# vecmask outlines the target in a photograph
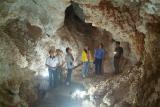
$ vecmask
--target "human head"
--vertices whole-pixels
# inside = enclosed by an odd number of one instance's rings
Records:
[[[56,49],[57,56],[58,55],[64,54],[63,53],[63,51],[59,49]]]
[[[116,47],[119,47],[120,46],[120,42],[118,41],[116,41]]]
[[[66,53],[71,53],[71,50],[68,46],[66,49]]]
[[[84,49],[87,50],[89,49],[88,45],[85,45]]]
[[[55,49],[56,51],[55,46],[51,46],[50,49],[51,50],[55,51]]]
[[[100,43],[99,46],[99,48],[103,48],[104,47],[103,43]]]
[[[56,52],[55,54],[55,49],[51,48],[49,51],[50,56],[55,56]]]

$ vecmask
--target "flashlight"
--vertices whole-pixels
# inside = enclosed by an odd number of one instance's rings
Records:
[[[117,54],[117,52],[112,52],[115,54],[113,55]]]

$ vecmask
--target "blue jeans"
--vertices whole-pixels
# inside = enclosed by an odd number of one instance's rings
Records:
[[[89,62],[83,62],[82,75],[83,76],[87,76],[88,75],[89,67]]]
[[[62,74],[63,70],[62,67],[58,67],[57,69],[58,73],[58,78],[59,82],[62,82],[63,80],[63,72]]]
[[[49,69],[48,68],[49,72],[49,82],[50,88],[55,87],[57,86],[58,80],[58,75],[57,70]]]
[[[66,82],[72,83],[71,82],[72,69],[68,69],[67,71],[67,75]]]
[[[102,74],[102,59],[95,58],[95,63],[94,61],[95,65],[95,73],[98,74]]]

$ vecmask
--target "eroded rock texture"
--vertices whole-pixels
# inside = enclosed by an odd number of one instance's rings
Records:
[[[47,68],[45,66],[45,60],[48,54],[48,51],[51,46],[56,46],[56,48],[60,48],[65,54],[65,47],[72,47],[73,51],[76,60],[76,64],[80,62],[80,53],[84,46],[85,45],[89,45],[92,49],[105,39],[107,39],[106,35],[104,30],[99,29],[83,22],[83,18],[77,14],[76,15],[75,11],[79,11],[80,7],[76,10],[77,5],[72,6],[68,7],[70,3],[68,1],[50,0],[45,1],[31,0],[28,1],[24,0],[1,0],[0,8],[0,52],[0,74],[1,72],[0,78],[0,82],[2,87],[0,91],[1,91],[2,97],[0,97],[0,106],[6,107],[15,106],[27,106],[33,103],[37,98],[37,94],[38,94],[37,90],[38,86],[37,78],[35,76],[40,73],[47,72]],[[95,41],[100,38],[102,39],[96,43]],[[3,99],[4,96],[9,96],[7,97]],[[6,84],[13,84],[11,85],[4,85]],[[93,37],[97,35],[99,37]],[[12,92],[13,89],[16,92]]]
[[[78,3],[79,3],[84,12],[85,16],[85,21],[90,23],[94,26],[100,27],[105,29],[111,33],[114,39],[121,41],[124,41],[128,42],[131,46],[131,50],[136,56],[138,61],[143,63],[139,67],[143,70],[135,70],[139,72],[134,74],[134,78],[138,78],[138,80],[134,81],[135,87],[137,87],[134,92],[135,96],[130,96],[135,99],[130,102],[134,105],[142,107],[142,106],[149,107],[156,107],[160,106],[159,103],[160,99],[159,92],[159,75],[160,77],[159,70],[159,66],[160,62],[159,55],[160,52],[159,47],[159,32],[158,27],[160,22],[159,17],[159,5],[160,7],[159,2],[158,0],[97,0],[93,1],[85,0],[82,1],[78,0],[73,0]],[[102,102],[107,103],[107,99],[105,99],[106,97],[102,96],[102,98],[105,97],[104,98]],[[129,85],[129,86],[133,84],[132,83],[127,85]],[[137,63],[137,67],[139,64],[141,63]],[[138,76],[141,71],[141,73],[139,77]],[[132,87],[131,88],[132,92],[133,87]],[[115,105],[114,102],[112,106]],[[126,74],[129,75],[133,75],[131,74]],[[123,78],[119,78],[120,80]],[[130,70],[133,71],[134,73],[134,70]]]
[[[50,46],[62,43],[61,38],[54,37],[54,34],[58,28],[60,28],[63,24],[65,15],[65,11],[66,7],[70,4],[68,1],[50,0],[40,0],[42,1],[36,0],[0,0],[0,75],[0,82],[1,86],[0,93],[0,107],[26,107],[34,102],[37,98],[37,85],[35,75],[36,75],[35,71],[38,72],[45,71],[46,69],[44,65],[45,59],[48,54],[48,50]]]
[[[55,46],[65,52],[65,48],[69,46],[73,48],[73,53],[76,58],[76,63],[80,63],[80,53],[85,44],[89,46],[93,52],[95,47],[100,43],[104,43],[107,52],[106,59],[104,63],[104,72],[111,72],[114,70],[112,66],[113,64],[113,50],[114,46],[112,39],[121,41],[124,52],[123,64],[122,68],[123,72],[122,74],[114,77],[94,80],[93,78],[89,78],[89,84],[95,88],[95,93],[91,93],[97,96],[97,106],[106,107],[128,107],[132,106],[145,107],[160,107],[160,81],[159,77],[160,57],[160,46],[159,42],[160,38],[160,0],[72,0],[72,2],[69,0],[0,0],[0,75],[0,107],[26,107],[31,104],[38,98],[37,93],[37,88],[38,82],[35,77],[38,73],[46,71],[46,68],[44,64],[46,58],[48,54],[48,50],[51,46]],[[73,6],[70,6],[71,2]]]

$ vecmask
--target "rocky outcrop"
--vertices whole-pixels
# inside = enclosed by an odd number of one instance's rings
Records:
[[[29,100],[32,95],[35,101],[37,99],[37,95],[35,87],[36,83],[31,84],[30,81],[34,79],[32,76],[36,75],[40,72],[46,71],[46,67],[44,65],[45,59],[47,56],[49,47],[54,45],[65,52],[65,48],[69,46],[73,48],[73,53],[76,57],[76,62],[80,62],[80,52],[86,44],[90,46],[92,50],[101,42],[105,44],[105,48],[108,53],[105,62],[105,71],[112,71],[113,47],[113,43],[112,38],[121,42],[124,49],[124,59],[123,73],[119,76],[114,77],[107,80],[108,81],[99,79],[101,83],[95,82],[96,86],[96,96],[99,96],[97,100],[99,105],[103,107],[108,106],[122,107],[126,106],[153,107],[158,107],[160,98],[160,85],[159,72],[160,60],[159,56],[160,52],[159,45],[159,41],[160,13],[160,4],[159,0],[72,0],[73,5],[69,8],[70,0],[0,0],[0,75],[0,83],[1,87],[0,92],[1,96],[8,96],[4,99],[0,97],[1,106],[9,107],[12,106],[27,106],[27,103],[33,103]],[[128,70],[133,63],[135,66]],[[4,101],[13,101],[13,103],[6,102]],[[31,72],[36,70],[36,73]],[[122,89],[126,86],[125,90]]]
[[[48,54],[48,50],[50,46],[59,43],[61,39],[58,37],[54,38],[55,31],[63,25],[65,15],[65,11],[66,7],[70,4],[68,1],[50,0],[41,1],[37,0],[0,0],[0,58],[0,88],[1,86],[0,93],[0,107],[26,107],[30,104],[37,99],[37,93],[35,88],[37,85],[34,80],[36,75],[40,72],[46,70],[44,63],[45,59]],[[55,38],[57,41],[55,43]],[[33,73],[36,71],[38,73]]]
[[[41,62],[45,60],[40,58],[45,57],[46,57],[48,53],[48,48],[44,48],[44,46],[38,46],[44,41],[50,41],[56,38],[52,38],[56,30],[62,26],[64,21],[66,7],[70,4],[68,1],[58,1],[58,2],[54,0],[41,1],[33,0],[25,1],[27,0],[2,0],[0,6],[0,14],[1,38],[1,51],[2,55],[0,55],[1,60],[6,58],[12,60],[7,62],[3,60],[0,63],[2,63],[0,69],[2,69],[2,71],[8,71],[9,67],[8,64],[12,66],[12,64],[17,64],[17,63],[22,67],[28,67],[33,70],[38,71],[38,67],[42,66]],[[36,62],[40,62],[40,65],[36,68],[34,67]],[[46,47],[50,47],[50,45],[54,45],[54,43],[48,44],[47,43],[42,45],[46,45]],[[15,57],[13,59],[12,56],[13,53]],[[45,68],[43,63],[43,65],[43,71]],[[11,58],[7,58],[10,56]],[[59,37],[58,40],[60,40]],[[8,45],[6,44],[9,43]]]
[[[152,21],[156,22],[159,21],[157,17],[158,17],[158,2],[155,1],[153,4],[146,1],[136,1],[122,0],[116,1],[118,0],[109,1],[111,0],[97,0],[96,2],[94,1],[81,1],[75,0],[75,2],[78,2],[82,8],[84,12],[85,16],[85,21],[90,23],[94,26],[100,27],[105,29],[110,32],[111,32],[114,39],[122,41],[126,41],[130,43],[138,59],[142,55],[144,48],[143,43],[144,45],[144,37],[147,32],[145,26],[148,22]],[[156,17],[152,17],[151,15],[155,16]],[[138,44],[135,42],[139,42]],[[157,20],[154,19],[156,18]]]
[[[131,100],[134,102],[131,102],[137,105],[135,106],[146,107],[158,107],[160,98],[159,93],[159,69],[158,71],[159,65],[159,52],[160,52],[158,40],[159,40],[158,31],[159,33],[158,27],[160,22],[159,17],[159,8],[159,1],[157,0],[103,0],[91,1],[87,0],[81,1],[77,0],[73,0],[77,3],[79,3],[81,8],[82,8],[85,15],[85,21],[89,23],[92,23],[93,26],[96,26],[105,29],[110,32],[111,32],[112,36],[115,40],[124,41],[128,42],[131,46],[131,50],[135,55],[138,61],[142,62],[141,71],[142,72],[139,77],[138,81],[136,83],[136,87],[138,87],[135,92],[137,92],[135,96],[133,96],[133,97],[138,100]],[[105,97],[103,103],[106,103]],[[136,77],[139,74],[135,74]],[[129,73],[128,75],[125,75],[128,77]]]
[[[12,71],[6,72],[5,71],[3,75],[6,77],[3,81],[3,83],[1,79],[0,90],[0,106],[3,107],[26,107],[38,99],[37,94],[38,93],[36,87],[35,89],[36,83],[34,81],[34,76],[35,72],[31,72],[30,70],[26,69],[19,68],[18,66],[14,66],[13,68],[12,66]],[[25,85],[26,84],[28,85]]]

